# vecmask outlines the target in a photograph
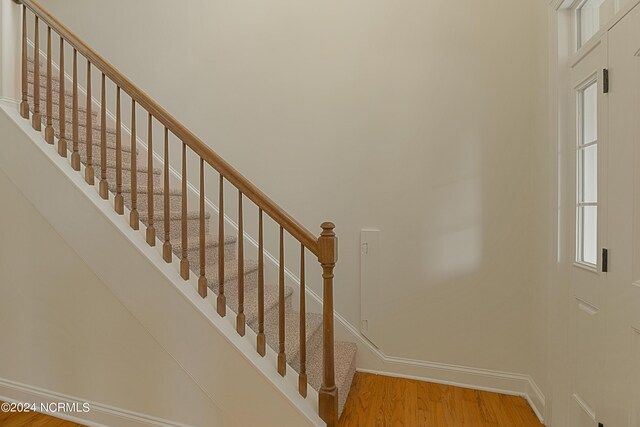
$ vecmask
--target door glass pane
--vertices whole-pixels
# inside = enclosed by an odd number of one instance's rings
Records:
[[[576,261],[592,265],[597,265],[597,246],[598,224],[597,220],[598,206],[598,153],[597,106],[598,102],[597,81],[593,81],[589,85],[578,91],[578,125],[579,133],[577,137],[576,158],[576,201],[577,205],[576,218]]]
[[[578,47],[579,47],[586,43],[600,28],[600,7],[605,0],[587,0],[577,9],[578,29]]]
[[[579,233],[582,237],[579,241],[578,254],[578,261],[595,265],[597,264],[597,206],[580,206],[578,215],[579,219]]]
[[[597,83],[595,81],[582,91],[582,133],[581,144],[587,144],[597,140]]]
[[[579,150],[581,160],[580,169],[582,188],[579,202],[593,203],[597,202],[597,144],[585,147]]]

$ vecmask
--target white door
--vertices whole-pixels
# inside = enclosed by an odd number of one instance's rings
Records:
[[[640,219],[640,5],[636,7],[609,31],[608,40],[610,84],[609,101],[609,135],[608,152],[609,160],[607,193],[608,197],[608,238],[610,262],[606,285],[606,319],[604,347],[606,351],[605,378],[604,387],[605,393],[600,420],[605,427],[629,426],[640,427]]]
[[[569,337],[569,358],[571,362],[569,408],[569,427],[597,426],[602,412],[605,351],[602,344],[605,330],[606,275],[603,271],[602,248],[607,246],[607,198],[608,102],[607,95],[603,93],[604,85],[603,71],[607,62],[607,36],[605,35],[595,47],[572,66],[570,72],[569,104],[575,125],[570,127],[567,152],[570,162],[569,172],[571,176],[568,203],[573,218],[569,233],[569,241],[572,246],[570,273],[571,287]]]

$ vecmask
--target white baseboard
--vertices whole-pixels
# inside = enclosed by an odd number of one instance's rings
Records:
[[[150,426],[167,427],[188,427],[187,425],[166,420],[95,402],[89,401],[36,387],[0,378],[0,401],[11,403],[27,403],[39,405],[54,403],[75,404],[82,408],[83,403],[88,403],[90,408],[88,412],[71,414],[62,412],[50,413],[42,412],[53,417],[82,424],[91,427],[119,426],[124,427],[146,427]]]

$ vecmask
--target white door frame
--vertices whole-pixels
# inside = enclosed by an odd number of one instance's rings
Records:
[[[570,89],[569,68],[589,53],[606,33],[638,4],[640,0],[628,0],[588,42],[576,50],[575,29],[575,15],[572,9],[580,0],[549,0],[548,15],[549,85],[548,89],[549,101],[548,110],[550,155],[548,159],[554,187],[551,217],[553,220],[551,225],[552,243],[549,269],[550,273],[547,294],[548,309],[547,332],[547,372],[548,396],[544,417],[548,427],[557,427],[567,425],[568,417],[571,371],[568,347],[569,337],[569,309],[571,297],[570,267],[573,263],[573,245],[571,226],[575,212],[574,201],[571,197],[573,190],[567,173],[573,169],[573,154],[567,150],[572,146],[568,140],[570,126],[574,126],[575,119],[569,115],[570,109],[567,95]]]

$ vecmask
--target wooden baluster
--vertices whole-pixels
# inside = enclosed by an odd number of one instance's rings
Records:
[[[101,86],[101,177],[99,185],[99,193],[102,198],[106,200],[108,199],[109,188],[107,178],[107,143],[106,120],[106,77],[104,73],[102,73]]]
[[[65,85],[64,62],[64,40],[60,36],[60,49],[59,56],[60,54],[59,73],[59,131],[58,152],[61,157],[67,157],[66,125],[66,102]]]
[[[146,232],[146,237],[147,243],[151,246],[155,246],[156,242],[156,233],[154,225],[154,204],[153,197],[154,199],[153,178],[153,152],[152,135],[153,131],[152,127],[153,123],[152,113],[148,113],[148,151],[147,162],[148,166],[147,181],[148,220],[148,224]]]
[[[334,338],[333,276],[333,272],[337,261],[337,239],[334,232],[335,224],[326,222],[321,225],[323,230],[318,240],[318,259],[321,264],[323,272],[323,378],[321,387],[319,391],[319,414],[329,427],[337,426],[338,418],[338,390],[335,383]]]
[[[30,115],[28,99],[28,75],[27,30],[27,9],[25,5],[23,5],[22,10],[22,61],[21,68],[22,100],[20,106],[20,113],[23,118],[29,119]]]
[[[187,251],[188,243],[187,210],[187,174],[186,151],[186,145],[183,141],[182,146],[182,201],[182,216],[181,224],[182,228],[181,232],[182,244],[182,248],[180,268],[181,275],[184,280],[188,280],[190,275],[189,271],[188,250]]]
[[[40,99],[40,59],[39,36],[39,17],[35,14],[34,43],[34,112],[32,118],[32,128],[40,132],[41,128]]]
[[[47,27],[47,78],[46,85],[47,83],[46,116],[45,141],[52,146],[54,143],[55,132],[52,123],[52,96],[53,98],[52,89],[52,63],[51,40],[51,27]]]
[[[300,349],[299,355],[300,360],[299,383],[299,392],[303,397],[307,397],[307,385],[306,362],[306,298],[305,275],[305,248],[303,244],[301,244],[300,271],[300,301],[299,306],[300,324],[299,329],[300,333],[299,337]]]
[[[169,165],[169,138],[168,129],[166,126],[164,129],[164,187],[163,191],[164,195],[164,234],[163,255],[163,259],[168,263],[172,262],[172,247],[170,241],[170,212]]]
[[[205,252],[206,249],[205,244],[205,204],[204,200],[205,198],[204,167],[204,160],[200,157],[200,201],[199,224],[200,228],[199,233],[199,248],[200,274],[198,282],[198,292],[203,299],[207,296],[207,283],[205,263],[206,263]]]
[[[87,65],[86,108],[86,159],[87,157],[85,172],[85,179],[88,184],[94,185],[94,172],[92,152],[93,152],[92,106],[92,101],[91,66],[91,62],[87,60]]]
[[[237,243],[238,249],[237,253],[238,259],[238,311],[236,325],[237,331],[241,337],[245,335],[245,324],[246,320],[244,310],[244,247],[243,216],[243,194],[239,189],[238,194],[238,238]]]
[[[139,213],[137,207],[137,147],[136,124],[136,102],[132,97],[131,118],[131,201],[130,226],[135,230],[139,230]]]
[[[278,371],[281,376],[285,376],[286,372],[285,334],[285,307],[284,262],[284,230],[282,226],[280,226],[280,246],[279,269],[279,342],[278,365]]]
[[[79,153],[79,117],[78,94],[78,80],[77,57],[77,50],[73,49],[73,83],[72,106],[72,148],[71,165],[74,170],[79,171],[81,167],[81,161]]]
[[[121,215],[124,214],[124,201],[122,193],[122,151],[121,130],[122,126],[121,119],[121,91],[120,87],[117,87],[116,94],[116,166],[116,193],[114,201],[115,212]]]
[[[266,342],[264,330],[264,258],[263,235],[263,212],[261,208],[259,210],[259,230],[258,265],[258,323],[257,346],[257,350],[260,355],[264,357],[266,353]]]
[[[223,317],[226,316],[226,298],[224,292],[224,282],[225,278],[224,265],[225,260],[224,257],[224,242],[225,238],[224,233],[224,199],[223,195],[224,181],[222,174],[220,174],[219,183],[219,207],[218,212],[219,216],[218,239],[218,286],[217,309],[218,314]]]

